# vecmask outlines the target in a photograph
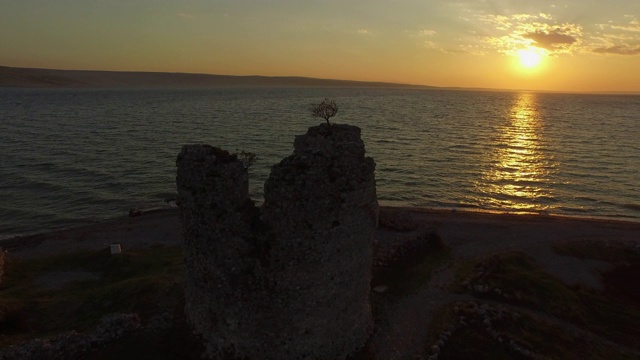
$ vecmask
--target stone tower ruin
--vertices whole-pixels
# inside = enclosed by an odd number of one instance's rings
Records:
[[[177,184],[183,231],[187,276],[185,283],[186,315],[195,331],[202,335],[210,356],[255,359],[344,359],[363,346],[373,328],[369,298],[372,257],[372,239],[376,222],[377,206],[373,159],[366,157],[358,126],[323,124],[309,129],[306,135],[296,137],[292,154],[273,167],[265,186],[264,204],[258,209],[248,196],[248,173],[241,161],[226,151],[206,145],[185,145],[178,157]]]

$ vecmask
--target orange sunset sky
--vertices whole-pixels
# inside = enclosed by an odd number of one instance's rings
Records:
[[[605,1],[491,0],[461,1],[429,0],[306,1],[299,0],[1,0],[0,8],[0,65],[60,69],[151,71],[243,75],[294,76],[403,83],[451,87],[469,87],[563,91],[640,91],[640,0],[613,0]]]

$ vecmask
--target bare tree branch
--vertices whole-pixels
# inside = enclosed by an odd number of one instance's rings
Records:
[[[324,118],[330,127],[329,117],[330,118],[336,115],[338,111],[338,107],[334,100],[326,98],[317,104],[312,104],[310,109],[312,116]]]

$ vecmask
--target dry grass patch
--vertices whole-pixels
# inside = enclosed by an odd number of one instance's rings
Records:
[[[492,256],[461,265],[457,278],[459,282],[458,291],[468,293],[479,298],[499,302],[556,319],[560,323],[565,323],[590,332],[596,336],[634,349],[640,352],[640,345],[637,341],[640,337],[640,329],[636,326],[640,321],[640,309],[632,303],[624,301],[609,290],[601,292],[580,287],[568,287],[560,280],[543,271],[533,259],[522,253],[512,252]],[[617,277],[618,288],[637,288],[637,282],[625,282],[628,277]],[[551,327],[545,327],[552,344],[561,338],[555,335]],[[598,256],[619,256],[613,254]]]
[[[182,282],[184,267],[181,249],[177,247],[154,247],[127,251],[119,255],[110,255],[108,250],[81,252],[40,259],[8,261],[4,280],[0,290],[0,346],[16,344],[27,339],[49,336],[64,331],[86,331],[95,326],[103,316],[112,313],[137,313],[144,320],[160,313],[173,310],[183,297]],[[75,274],[96,274],[92,277],[59,282],[52,286],[43,286],[43,280],[49,274]]]

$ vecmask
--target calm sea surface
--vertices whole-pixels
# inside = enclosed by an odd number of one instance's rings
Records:
[[[168,207],[167,199],[175,198],[175,158],[184,143],[208,143],[233,151],[237,149],[255,152],[259,160],[251,169],[251,190],[253,198],[260,199],[270,166],[291,153],[294,136],[323,121],[309,116],[309,105],[327,96],[336,99],[340,109],[334,121],[360,126],[368,154],[376,160],[377,191],[381,204],[513,212],[526,212],[627,219],[640,222],[640,96],[546,94],[519,92],[488,92],[388,89],[302,88],[254,89],[236,88],[196,90],[66,90],[0,89],[0,237],[62,228],[125,215],[130,208]]]

